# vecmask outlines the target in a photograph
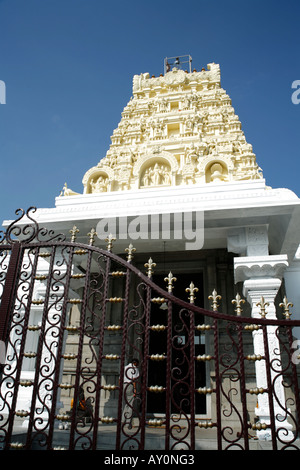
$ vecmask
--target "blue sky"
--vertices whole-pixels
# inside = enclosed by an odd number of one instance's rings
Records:
[[[122,110],[131,97],[133,75],[145,72],[155,75],[163,73],[163,57],[189,54],[193,57],[193,67],[199,70],[212,61],[221,65],[221,84],[230,96],[248,142],[252,144],[258,163],[262,168],[268,185],[275,187],[286,187],[299,194],[300,157],[299,150],[300,106],[292,103],[292,82],[300,79],[300,32],[300,0],[186,0],[116,1],[85,0],[0,0],[0,79],[6,84],[6,104],[0,104],[0,157],[1,161],[0,208],[0,219],[12,219],[17,208],[40,207],[52,207],[65,182],[75,191],[83,192],[82,177],[89,168],[97,164],[109,148],[110,138],[120,119]]]

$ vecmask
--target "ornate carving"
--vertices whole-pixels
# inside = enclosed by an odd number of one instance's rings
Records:
[[[69,188],[67,187],[67,183],[65,183],[63,189],[60,194],[60,196],[70,196],[77,195],[80,193],[75,192]]]
[[[139,187],[156,186],[162,184],[173,185],[220,182],[235,180],[258,179],[262,177],[250,144],[247,143],[238,117],[235,113],[229,97],[221,87],[220,80],[220,67],[216,64],[208,64],[208,70],[189,73],[174,68],[163,76],[150,78],[148,73],[133,77],[133,95],[122,113],[121,121],[113,133],[110,147],[106,155],[97,166],[87,172],[83,179],[85,193],[100,193],[109,191],[134,189]],[[168,162],[170,167],[162,169],[161,151],[157,153],[156,148],[164,146],[164,153],[169,155]],[[198,150],[189,163],[187,160],[192,146]],[[165,174],[158,177],[159,171]],[[158,158],[153,161],[154,154]],[[176,160],[175,165],[170,159]]]
[[[106,192],[108,187],[108,178],[103,176],[104,175],[101,175],[95,180],[92,178],[90,182],[91,190],[92,193],[97,193]]]
[[[146,169],[143,174],[141,180],[141,186],[151,186],[166,185],[170,185],[171,183],[170,168],[167,166],[162,164],[156,163]]]

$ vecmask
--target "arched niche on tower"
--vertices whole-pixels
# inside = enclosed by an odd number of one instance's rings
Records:
[[[166,152],[148,155],[142,155],[136,162],[133,173],[136,180],[138,189],[139,188],[176,185],[176,175],[178,171],[178,164],[177,160],[173,155]]]
[[[112,190],[113,172],[111,168],[107,167],[103,167],[101,168],[97,167],[93,167],[85,174],[82,181],[84,186],[84,194],[93,194],[107,192]]]
[[[215,161],[208,165],[205,172],[205,181],[208,183],[212,182],[216,182],[227,181],[228,179],[228,171],[227,167],[224,163],[219,161]]]
[[[204,174],[205,180],[206,183],[217,182],[221,182],[230,181],[232,178],[232,174],[234,167],[232,161],[222,156],[213,155],[215,156],[209,156],[205,158],[202,162],[200,171]]]

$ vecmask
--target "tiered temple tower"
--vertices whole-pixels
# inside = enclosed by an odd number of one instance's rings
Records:
[[[256,157],[241,128],[241,123],[232,106],[230,97],[221,86],[219,65],[212,63],[207,65],[207,70],[188,72],[175,67],[164,75],[157,77],[150,77],[148,73],[133,76],[133,84],[132,97],[122,113],[121,121],[111,137],[111,145],[104,158],[94,167],[88,170],[83,178],[84,194],[163,186],[178,186],[202,183],[253,180],[262,178],[262,173],[256,162]]]

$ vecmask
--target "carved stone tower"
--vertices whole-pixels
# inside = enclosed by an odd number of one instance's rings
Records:
[[[161,186],[179,186],[191,184],[261,179],[262,175],[251,146],[247,143],[238,117],[225,90],[221,88],[219,65],[212,63],[207,65],[207,70],[188,72],[175,67],[164,75],[150,78],[148,73],[133,76],[133,95],[122,113],[121,121],[111,137],[111,145],[104,158],[95,166],[87,171],[83,179],[84,193],[96,193]]]

